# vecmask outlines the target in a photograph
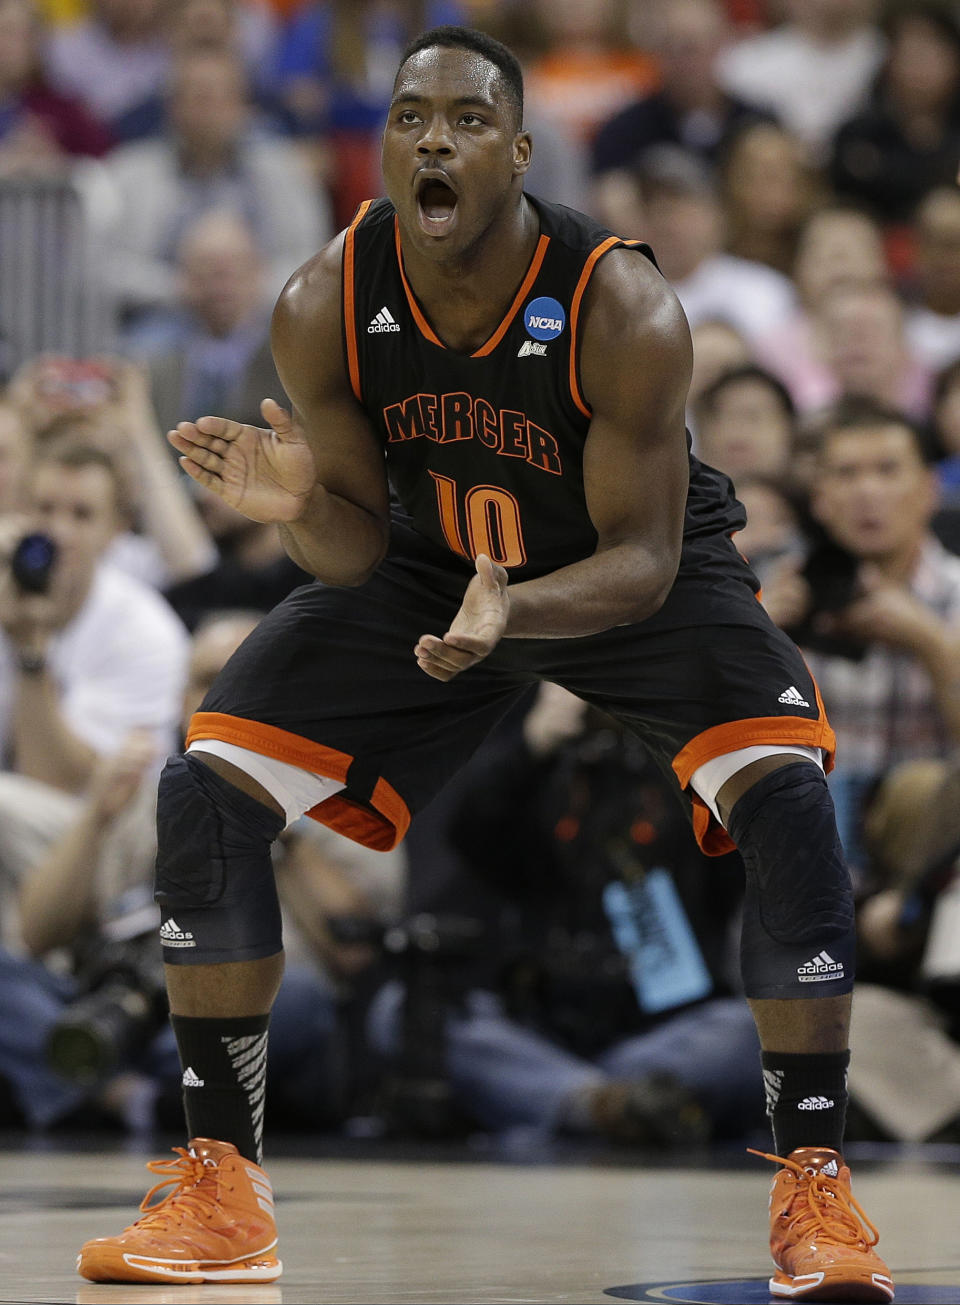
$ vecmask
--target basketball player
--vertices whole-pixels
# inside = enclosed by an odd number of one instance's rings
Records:
[[[421,808],[532,681],[553,680],[617,717],[643,738],[685,795],[701,845],[710,853],[739,847],[748,872],[741,966],[760,1035],[779,1168],[772,1193],[773,1293],[798,1299],[891,1300],[893,1281],[873,1249],[877,1234],[855,1205],[841,1151],[854,945],[852,899],[824,777],[834,746],[816,688],[797,650],[769,621],[755,596],[756,582],[729,538],[745,521],[728,479],[691,458],[683,418],[692,355],[686,321],[645,246],[610,235],[585,216],[524,195],[532,142],[522,128],[522,78],[515,58],[497,42],[462,28],[438,28],[415,40],[401,62],[382,143],[387,199],[363,204],[349,229],[291,278],[273,316],[273,352],[295,413],[265,400],[263,430],[208,416],[169,435],[188,473],[254,520],[277,523],[292,559],[325,583],[301,587],[271,613],[230,660],[193,721],[186,754],[169,760],[161,785],[157,890],[174,1030],[180,1047],[190,1144],[175,1160],[153,1163],[171,1194],[120,1235],[86,1243],[78,1270],[92,1281],[265,1282],[280,1276],[271,1186],[260,1164],[267,1022],[282,969],[280,924],[270,858],[271,841],[305,812],[372,848],[392,848]]]

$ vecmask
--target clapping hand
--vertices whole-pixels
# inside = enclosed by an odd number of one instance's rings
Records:
[[[195,422],[181,422],[167,437],[180,456],[180,465],[195,480],[252,521],[268,523],[290,523],[301,517],[316,483],[316,467],[310,448],[293,416],[271,399],[265,399],[260,407],[268,428],[261,428],[220,417],[206,415]]]

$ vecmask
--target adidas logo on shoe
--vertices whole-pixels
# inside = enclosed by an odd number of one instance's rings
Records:
[[[795,686],[792,685],[779,695],[778,702],[782,704],[798,706],[809,708],[810,704],[806,699],[804,699]]]
[[[799,1110],[810,1111],[823,1110],[833,1108],[835,1104],[833,1100],[823,1096],[811,1096],[805,1098],[799,1102],[797,1107]],[[828,1162],[834,1167],[831,1176],[836,1176],[837,1172],[836,1161]],[[830,1170],[826,1165],[822,1171],[826,1174]]]
[[[205,1080],[198,1076],[192,1067],[188,1066],[183,1073],[182,1080],[183,1087],[191,1087],[196,1088],[203,1087]]]
[[[187,948],[196,947],[193,932],[181,930],[172,916],[162,924],[159,931],[160,938],[164,946],[170,947]]]
[[[393,317],[388,308],[384,306],[371,321],[367,328],[368,334],[393,332],[400,333],[400,326]]]
[[[844,978],[843,964],[837,962],[824,950],[796,970],[800,982],[816,982]]]

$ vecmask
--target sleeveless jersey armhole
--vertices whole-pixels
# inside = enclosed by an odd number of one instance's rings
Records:
[[[355,305],[355,232],[373,202],[367,199],[359,207],[345,235],[342,260],[342,315],[348,371],[351,388],[358,402],[362,403]]]
[[[626,240],[616,236],[610,236],[592,249],[585,260],[571,303],[571,338],[569,360],[569,385],[571,397],[576,408],[587,418],[592,417],[592,410],[583,395],[580,381],[579,358],[579,318],[582,301],[591,277],[601,257],[614,248],[642,248],[644,242],[637,240]]]

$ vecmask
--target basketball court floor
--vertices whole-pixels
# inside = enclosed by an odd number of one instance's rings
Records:
[[[528,1305],[591,1305],[614,1301],[767,1302],[766,1198],[773,1167],[735,1151],[676,1162],[612,1153],[511,1163],[454,1149],[447,1160],[436,1149],[406,1158],[371,1158],[375,1151],[311,1156],[308,1144],[289,1139],[267,1162],[277,1192],[284,1276],[272,1286],[132,1286],[87,1284],[74,1274],[74,1255],[83,1239],[115,1232],[131,1220],[151,1179],[143,1162],[165,1153],[109,1141],[103,1150],[89,1137],[71,1148],[63,1138],[29,1142],[0,1138],[0,1302],[154,1303],[244,1305],[309,1302],[313,1305]],[[850,1147],[855,1193],[882,1233],[881,1249],[898,1279],[897,1301],[937,1305],[960,1304],[960,1147],[873,1148]]]

